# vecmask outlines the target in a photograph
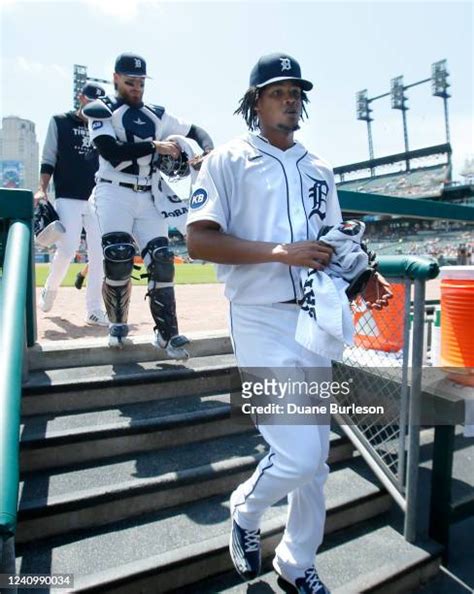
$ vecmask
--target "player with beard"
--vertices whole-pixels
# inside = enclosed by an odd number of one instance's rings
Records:
[[[187,358],[188,354],[184,347],[190,341],[178,332],[173,282],[174,276],[174,256],[168,245],[168,224],[155,208],[151,190],[153,165],[159,155],[170,155],[176,159],[181,153],[178,143],[165,140],[171,135],[179,135],[195,140],[205,153],[212,151],[213,144],[209,135],[201,128],[172,115],[161,106],[142,102],[147,74],[145,60],[136,54],[124,53],[117,57],[114,75],[115,97],[105,97],[88,106],[84,113],[88,117],[91,137],[99,153],[99,168],[96,178],[97,184],[91,197],[91,204],[97,216],[102,237],[105,279],[103,285],[103,296],[110,321],[109,332],[109,346],[121,347],[126,340],[129,303],[131,291],[131,276],[136,243],[146,266],[149,280],[148,291],[151,313],[155,323],[154,346],[164,348],[170,357],[180,359]]]

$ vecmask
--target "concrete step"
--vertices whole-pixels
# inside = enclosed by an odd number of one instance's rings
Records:
[[[20,466],[22,472],[41,470],[100,460],[131,453],[162,449],[200,441],[224,435],[240,433],[252,427],[250,420],[242,419],[238,422],[230,416],[229,394],[217,394],[208,396],[187,396],[179,398],[129,404],[104,410],[66,414],[55,416],[42,415],[26,418],[21,430]]]
[[[70,469],[37,472],[28,474],[20,484],[19,523],[17,533],[17,542],[30,542],[37,539],[106,524],[223,493],[229,493],[252,473],[258,460],[265,454],[266,446],[260,435],[254,432],[222,437],[200,443],[187,444],[163,450],[131,455],[97,465],[88,464]],[[353,454],[353,447],[347,439],[332,432],[329,462],[333,464],[350,459]]]
[[[61,413],[68,411],[88,410],[112,407],[117,405],[209,393],[220,391],[229,391],[239,384],[240,380],[233,355],[213,355],[193,358],[185,362],[139,362],[88,366],[37,371],[30,373],[28,381],[23,384],[22,415],[35,415]]]
[[[232,568],[228,553],[229,513],[227,496],[218,496],[196,502],[88,531],[80,536],[72,534],[18,547],[17,573],[73,573],[75,577],[74,592],[112,592],[116,593],[145,592],[159,593],[186,586]],[[391,500],[366,467],[354,469],[348,466],[336,469],[331,473],[326,487],[327,513],[326,532],[330,533],[381,514],[390,508]],[[262,528],[265,555],[269,555],[280,537],[286,518],[286,505],[281,503],[267,511]]]
[[[316,562],[319,575],[333,594],[407,594],[436,575],[439,571],[440,551],[438,546],[430,542],[417,546],[407,543],[399,532],[390,525],[384,525],[380,518],[368,523],[350,528],[327,539],[318,553]],[[269,560],[265,563],[262,574],[256,579],[243,584],[234,570],[216,577],[196,583],[191,586],[172,590],[176,594],[215,594],[219,593],[226,594],[268,594],[286,592],[293,594],[296,590],[289,588],[283,590]]]
[[[28,366],[30,371],[50,369],[67,368],[79,366],[108,365],[150,361],[169,360],[165,352],[157,349],[151,345],[151,333],[150,336],[135,336],[130,338],[131,344],[121,350],[110,349],[107,345],[106,338],[90,338],[49,342],[35,345],[28,350]],[[187,335],[190,340],[189,351],[192,358],[219,354],[231,354],[232,350],[230,339],[227,330],[217,332],[196,332]]]

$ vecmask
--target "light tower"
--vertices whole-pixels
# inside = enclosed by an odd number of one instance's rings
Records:
[[[373,147],[372,133],[371,128],[371,123],[373,119],[370,114],[371,114],[372,110],[370,107],[370,101],[368,98],[368,92],[366,88],[356,94],[356,101],[357,119],[363,121],[367,122],[368,137],[369,147],[369,155],[371,160],[374,158]]]
[[[87,73],[87,66],[75,64],[73,68],[73,105],[76,110],[80,107],[79,96],[82,89],[87,82],[90,81],[98,82],[108,84],[113,84],[109,80],[92,77],[89,77]]]
[[[82,89],[87,82],[87,66],[79,65],[75,64],[73,74],[73,105],[76,110],[80,107],[79,99],[79,95]]]
[[[390,96],[391,98],[391,107],[402,111],[405,153],[407,154],[406,161],[407,170],[410,169],[407,115],[408,108],[406,91],[411,88],[420,85],[431,82],[432,90],[432,95],[443,98],[444,104],[446,139],[448,145],[450,142],[450,135],[448,113],[448,99],[450,95],[447,90],[450,86],[448,79],[449,74],[447,70],[446,60],[442,60],[432,64],[432,76],[428,78],[406,85],[404,83],[403,76],[398,76],[391,79],[390,92],[381,94],[377,96],[368,98],[367,90],[360,91],[356,95],[357,120],[362,120],[367,122],[368,135],[369,141],[369,150],[370,160],[374,159],[371,123],[373,119],[371,115],[372,110],[369,105],[375,101]],[[448,153],[448,161],[451,166],[451,153]]]
[[[392,109],[396,109],[402,111],[403,124],[404,140],[405,152],[408,153],[409,149],[408,134],[406,112],[408,109],[407,102],[407,98],[404,92],[405,88],[403,84],[403,76],[398,76],[391,79],[391,105]],[[407,158],[406,162],[407,170],[410,168],[409,159]]]
[[[432,75],[431,79],[432,85],[432,95],[443,98],[444,107],[446,138],[446,142],[450,144],[450,135],[448,115],[448,99],[451,95],[447,92],[450,85],[447,79],[448,79],[449,74],[447,70],[447,62],[445,59],[432,64]]]

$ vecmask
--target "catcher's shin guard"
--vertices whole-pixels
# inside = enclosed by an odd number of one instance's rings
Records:
[[[142,252],[142,256],[146,265],[149,279],[147,295],[150,299],[150,310],[155,323],[155,345],[165,349],[172,358],[187,358],[188,354],[183,348],[189,341],[186,337],[179,335],[176,311],[176,303],[173,283],[174,275],[174,254],[168,247],[168,238],[160,237],[150,241]]]
[[[131,277],[135,252],[135,247],[133,239],[128,233],[119,232],[105,234],[102,238],[102,243],[104,258],[104,267],[105,277],[102,289],[102,293],[106,309],[110,322],[114,324],[126,324],[128,318],[128,314],[131,291]]]

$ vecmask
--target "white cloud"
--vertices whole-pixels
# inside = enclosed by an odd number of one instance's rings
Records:
[[[70,80],[70,75],[66,72],[65,68],[57,64],[46,64],[31,60],[23,56],[17,56],[15,60],[16,66],[23,71],[31,75],[44,75],[53,74],[66,80]]]
[[[107,16],[114,17],[122,21],[128,21],[133,20],[137,17],[138,11],[139,0],[84,0],[85,4],[89,6],[90,8]]]

